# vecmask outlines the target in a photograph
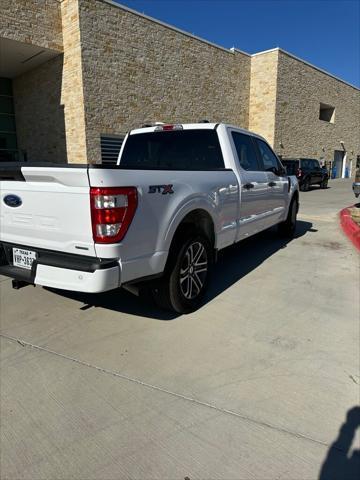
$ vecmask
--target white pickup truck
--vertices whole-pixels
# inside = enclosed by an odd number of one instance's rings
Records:
[[[116,166],[92,165],[0,164],[0,274],[13,277],[15,286],[30,283],[61,289],[86,292],[102,292],[148,280],[159,304],[180,313],[187,313],[199,307],[209,281],[210,270],[218,251],[274,225],[278,225],[281,233],[290,236],[294,234],[299,203],[297,177],[288,177],[280,161],[264,139],[255,134],[230,125],[209,123],[195,123],[179,125],[160,125],[132,130],[126,136]]]

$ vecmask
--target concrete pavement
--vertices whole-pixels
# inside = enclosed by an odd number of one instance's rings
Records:
[[[336,215],[341,208],[354,202],[350,181],[335,180],[326,191],[316,189],[302,193],[297,238],[287,244],[271,230],[228,249],[220,257],[213,284],[205,305],[193,315],[176,317],[160,311],[144,300],[122,291],[99,295],[86,295],[29,287],[14,292],[9,279],[0,281],[1,349],[1,479],[92,479],[153,478],[288,479],[318,479],[324,462],[330,452],[320,480],[356,478],[356,467],[344,458],[351,447],[342,438],[338,449],[330,450],[349,411],[359,402],[359,258],[355,249],[341,232]]]

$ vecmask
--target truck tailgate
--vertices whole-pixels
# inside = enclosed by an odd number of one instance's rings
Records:
[[[0,165],[0,241],[22,246],[26,246],[90,256],[96,256],[92,233],[89,191],[89,184],[87,166],[11,166],[7,165]]]

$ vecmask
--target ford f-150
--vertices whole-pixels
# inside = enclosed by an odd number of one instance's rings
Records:
[[[148,280],[159,304],[180,313],[187,313],[199,307],[209,282],[211,267],[219,250],[275,225],[281,233],[290,236],[294,234],[299,203],[298,183],[295,176],[288,176],[280,161],[267,142],[257,134],[226,124],[196,123],[171,125],[163,124],[133,130],[128,133],[121,148],[117,165],[0,164],[0,273],[20,282],[82,292],[102,292]]]

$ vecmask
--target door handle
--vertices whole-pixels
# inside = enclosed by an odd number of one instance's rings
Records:
[[[273,187],[274,187],[278,184],[275,182],[270,182],[269,181],[268,186]]]
[[[248,184],[244,184],[243,187],[244,189],[249,190],[253,188],[254,188],[254,184],[252,183],[246,183]]]

